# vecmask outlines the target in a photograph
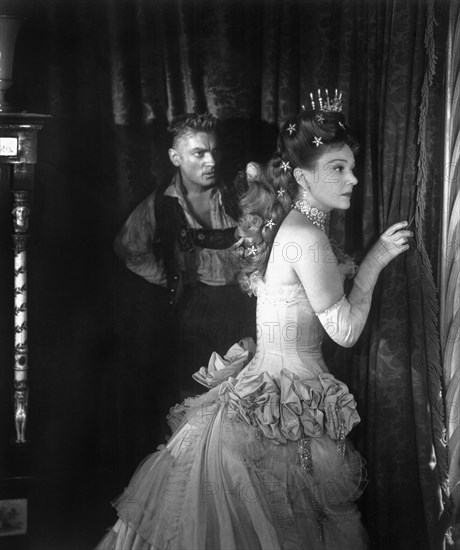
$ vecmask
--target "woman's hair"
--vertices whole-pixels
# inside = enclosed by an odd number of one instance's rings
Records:
[[[332,148],[340,148],[347,144],[356,155],[359,148],[358,143],[347,125],[342,112],[317,110],[302,111],[297,116],[286,121],[279,132],[276,151],[266,166],[252,164],[248,165],[246,176],[247,182],[247,190],[241,197],[239,203],[240,216],[237,231],[239,239],[237,243],[240,265],[240,285],[247,293],[252,291],[251,276],[257,272],[263,276],[267,265],[272,245],[279,227],[291,208],[291,203],[296,199],[299,187],[293,175],[294,168],[313,169],[318,159]]]

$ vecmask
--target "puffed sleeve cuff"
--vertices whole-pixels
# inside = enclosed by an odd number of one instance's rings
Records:
[[[357,310],[356,314],[352,315],[350,303],[344,294],[340,300],[322,312],[316,314],[329,336],[338,344],[344,347],[351,347],[355,344],[359,337],[366,321],[366,317],[362,317],[361,312]]]

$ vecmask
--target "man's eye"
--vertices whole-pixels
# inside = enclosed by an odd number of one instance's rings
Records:
[[[197,157],[200,158],[204,155],[203,154],[202,152],[197,152],[193,154]]]

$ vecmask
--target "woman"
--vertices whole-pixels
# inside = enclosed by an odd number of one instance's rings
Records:
[[[180,423],[165,448],[144,460],[123,495],[114,504],[121,518],[97,548],[182,550],[365,549],[367,539],[354,503],[364,486],[362,461],[345,436],[359,420],[356,404],[347,387],[328,372],[321,353],[322,327],[339,345],[350,346],[356,342],[367,319],[373,287],[382,268],[408,248],[406,222],[397,223],[384,232],[356,271],[350,262],[338,262],[325,233],[328,216],[332,209],[347,209],[357,180],[353,173],[356,145],[340,111],[340,97],[320,103],[320,109],[301,113],[281,128],[276,155],[265,169],[250,164],[247,169],[248,189],[240,203],[242,213],[238,228],[243,288],[257,295],[258,344],[253,358],[244,368],[244,360],[252,349],[247,340],[232,348],[225,358],[213,356],[208,369],[201,368],[195,377],[212,389],[203,395],[174,408],[171,420]],[[351,293],[344,297],[344,277],[355,275]]]

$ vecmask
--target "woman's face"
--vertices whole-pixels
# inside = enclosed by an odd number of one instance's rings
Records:
[[[355,160],[353,152],[347,144],[337,148],[329,148],[318,160],[315,166],[312,170],[302,169],[304,175],[310,191],[309,196],[312,206],[315,206],[325,212],[329,212],[334,209],[347,210],[350,206],[350,201],[353,190],[358,181],[353,172],[355,165]]]

